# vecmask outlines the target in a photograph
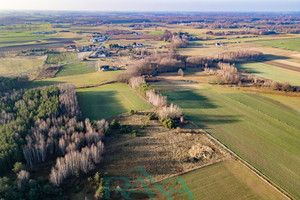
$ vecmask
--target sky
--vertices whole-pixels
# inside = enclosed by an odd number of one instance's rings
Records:
[[[82,11],[221,11],[226,12],[230,11],[239,12],[251,12],[258,11],[256,12],[266,11],[291,12],[300,11],[300,0],[0,0],[0,10],[59,10]]]

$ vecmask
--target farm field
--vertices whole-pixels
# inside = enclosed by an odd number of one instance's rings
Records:
[[[300,149],[299,145],[300,139],[300,117],[299,113],[280,103],[271,99],[255,94],[242,93],[234,89],[211,86],[202,83],[200,89],[196,89],[181,91],[172,91],[172,85],[169,84],[168,90],[163,92],[163,82],[152,84],[154,88],[156,84],[158,89],[162,89],[162,93],[167,96],[169,101],[175,103],[181,107],[187,118],[195,122],[201,128],[207,131],[248,162],[259,170],[277,184],[283,188],[296,198],[300,198],[299,185],[300,174],[297,166],[300,165],[299,154],[300,156]]]
[[[287,199],[279,192],[240,163],[240,162],[232,160],[228,160],[223,162],[214,164],[191,172],[185,174],[181,176],[189,187],[196,200],[197,199],[201,199],[205,200],[212,199],[250,199]],[[189,199],[186,194],[173,194],[173,198],[177,200],[185,199]],[[182,190],[182,187],[180,185],[176,185],[172,190]],[[161,199],[165,199],[159,192],[157,198]],[[168,189],[172,186],[168,184],[163,189]],[[172,183],[175,181],[169,181]]]
[[[18,57],[0,58],[0,75],[3,75],[8,74],[21,72],[34,69],[40,68],[44,66],[47,56],[16,56]]]
[[[49,64],[57,64],[66,63],[77,60],[78,58],[78,57],[77,53],[58,53],[56,54],[49,54],[46,61],[48,65]]]
[[[75,85],[75,87],[86,87],[95,86],[106,83],[111,82],[116,80],[116,76],[117,74],[123,72],[120,70],[118,71],[97,72],[93,72],[84,74],[80,74],[64,76],[60,76],[46,79],[33,81],[30,86],[31,87],[47,86],[50,85],[61,83],[71,83]]]
[[[283,104],[300,113],[300,98],[298,97],[293,97],[281,95],[269,94],[262,94],[265,96],[275,100]]]
[[[282,39],[265,40],[259,41],[253,41],[253,43],[258,44],[264,46],[268,46],[276,48],[281,48],[296,51],[300,51],[300,38],[298,37],[299,38]]]
[[[261,77],[272,80],[282,82],[288,82],[292,85],[299,86],[300,84],[300,72],[295,71],[281,68],[267,64],[259,62],[253,62],[251,63],[247,63],[237,64],[236,67],[241,71],[249,70],[249,72],[254,74],[259,77]]]
[[[73,75],[85,74],[89,73],[96,72],[96,62],[94,61],[84,61],[80,62],[69,64],[62,66],[58,72],[55,76],[56,77],[72,76]]]
[[[147,109],[152,107],[126,84],[115,83],[97,87],[81,89],[77,90],[78,101],[84,117],[88,117],[92,120],[99,120],[103,118],[107,118],[121,114],[127,112],[131,110],[142,110]]]

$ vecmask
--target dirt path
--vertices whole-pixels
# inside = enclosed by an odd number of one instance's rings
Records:
[[[300,67],[297,67],[286,64],[281,63],[274,61],[266,61],[263,63],[267,64],[282,68],[291,70],[295,71],[300,72]]]

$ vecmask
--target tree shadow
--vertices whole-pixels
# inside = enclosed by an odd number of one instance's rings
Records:
[[[169,101],[176,101],[180,107],[180,108],[185,109],[193,109],[191,108],[200,109],[206,109],[217,108],[217,105],[213,103],[213,101],[202,95],[198,93],[197,94],[195,90],[187,90],[183,91],[178,91],[175,93],[172,92],[172,94],[167,94],[167,97]],[[184,103],[179,103],[182,102]]]
[[[264,60],[269,61],[273,60],[277,60],[282,59],[280,60],[285,59],[291,59],[289,57],[276,55],[270,54],[265,54],[263,55],[264,59]]]
[[[99,91],[91,90],[87,89],[86,91],[77,91],[77,94],[79,105],[82,111],[83,116],[86,117],[90,118],[92,120],[99,120],[105,118],[107,118],[121,114],[129,111],[130,110],[126,109],[116,97],[116,95],[119,93],[113,90],[109,91]]]
[[[238,122],[241,116],[237,115],[224,115],[208,114],[204,114],[200,113],[202,111],[201,110],[211,109],[215,109],[221,106],[215,104],[212,100],[207,97],[196,92],[198,90],[191,90],[189,91],[182,91],[172,92],[172,94],[169,93],[167,96],[169,101],[172,101],[178,105],[179,105],[179,107],[183,109],[183,113],[187,115],[185,116],[190,120],[196,123],[201,129],[207,128],[212,124],[225,124],[234,123]],[[200,112],[198,113],[192,109],[196,109],[200,110]],[[186,109],[186,114],[185,112]]]

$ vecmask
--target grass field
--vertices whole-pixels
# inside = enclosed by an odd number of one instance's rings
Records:
[[[298,97],[291,97],[282,95],[268,94],[264,94],[264,96],[268,97],[277,101],[283,104],[300,113],[300,98]]]
[[[300,84],[300,72],[298,72],[286,69],[281,68],[263,63],[256,62],[254,63],[249,63],[237,64],[236,66],[238,69],[242,71],[249,70],[249,72],[254,74],[257,76],[276,81],[283,82],[289,82],[290,84],[299,86]]]
[[[265,40],[263,41],[254,41],[253,43],[265,46],[268,46],[276,48],[281,48],[296,51],[300,51],[300,37],[297,38],[283,39]]]
[[[75,53],[56,53],[54,54],[49,54],[46,61],[48,65],[49,64],[57,64],[66,63],[77,60],[78,59],[78,55]]]
[[[229,88],[223,88],[201,84],[202,89],[183,91],[173,91],[163,92],[168,98],[168,100],[177,104],[181,107],[186,116],[214,136],[244,159],[250,163],[283,188],[296,198],[300,198],[300,194],[299,190],[300,186],[300,172],[298,167],[300,164],[300,144],[300,117],[299,113],[280,103],[271,99],[255,94],[242,93],[237,90]]]
[[[101,84],[102,84],[116,80],[116,76],[117,74],[122,72],[121,69],[120,71],[116,71],[98,72],[94,72],[83,74],[72,75],[66,76],[61,76],[53,78],[46,79],[34,81],[30,86],[31,87],[46,86],[61,83],[71,83],[75,85],[75,87],[80,87],[95,86]]]
[[[212,199],[218,200],[225,199],[286,199],[283,195],[269,185],[268,183],[261,179],[247,168],[237,161],[230,160],[223,162],[219,163],[190,172],[181,176],[187,184],[195,199],[207,200]],[[186,194],[173,194],[172,197],[177,200],[189,199]],[[183,189],[179,183],[172,189],[175,190],[179,190],[179,191]],[[170,189],[171,185],[167,184],[164,188],[166,190]],[[157,199],[165,199],[160,193]],[[172,184],[175,181],[170,181]]]
[[[88,117],[92,120],[98,120],[103,118],[107,118],[121,114],[127,112],[131,110],[142,110],[146,109],[151,108],[150,104],[149,104],[143,99],[133,90],[129,86],[125,84],[115,83],[117,84],[110,84],[98,87],[89,88],[85,89],[78,89],[77,91],[78,101],[84,117]]]
[[[10,74],[13,73],[21,72],[42,67],[45,63],[45,61],[47,56],[26,56],[22,57],[4,58],[0,58],[0,75]]]
[[[96,66],[96,62],[94,61],[81,61],[83,62],[79,62],[66,65],[62,66],[59,71],[56,75],[55,77],[59,77],[75,75],[84,74],[95,72],[97,71]]]

